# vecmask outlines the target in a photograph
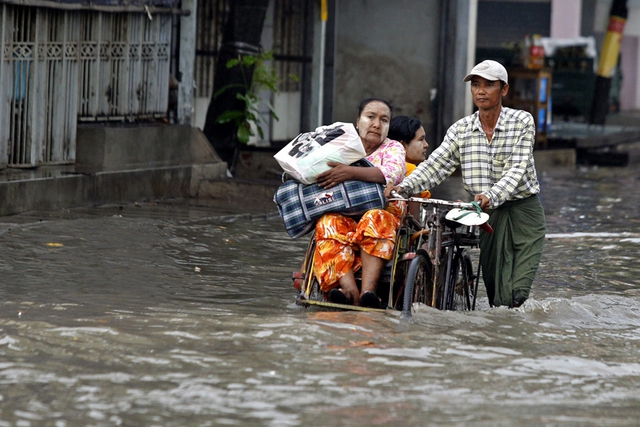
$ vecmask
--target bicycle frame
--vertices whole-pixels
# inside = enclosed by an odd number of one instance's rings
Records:
[[[455,292],[451,287],[456,285],[453,275],[452,267],[459,265],[462,261],[462,247],[477,247],[479,242],[475,226],[468,226],[467,233],[457,233],[455,228],[449,228],[443,218],[447,210],[455,208],[462,209],[476,209],[472,203],[446,201],[446,200],[411,197],[407,201],[420,203],[422,207],[420,222],[424,231],[419,232],[417,245],[418,251],[426,252],[430,260],[433,269],[431,273],[431,299],[430,306],[448,308],[453,304],[452,300]],[[437,291],[442,267],[447,268],[444,272],[444,288],[440,295]],[[479,274],[475,278],[475,285],[473,291],[473,307],[475,307]],[[444,299],[440,304],[436,299],[440,297]]]

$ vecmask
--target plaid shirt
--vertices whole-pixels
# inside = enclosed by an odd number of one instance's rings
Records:
[[[489,198],[491,208],[495,208],[507,201],[526,198],[540,191],[534,164],[533,150],[535,141],[535,123],[530,113],[509,108],[503,106],[494,131],[493,139],[489,142],[484,132],[477,112],[458,121],[449,128],[442,144],[401,183],[400,187],[408,190],[411,195],[438,185],[454,172],[457,167],[461,166],[464,187],[471,195],[482,194]]]

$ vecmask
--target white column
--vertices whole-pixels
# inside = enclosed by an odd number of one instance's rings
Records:
[[[472,69],[475,64],[475,60],[477,28],[477,18],[478,0],[470,0],[469,5],[468,33],[467,48],[467,66],[465,70],[465,75]],[[470,90],[467,86],[468,84],[464,84],[465,91],[464,116],[470,115],[473,111],[473,101]]]
[[[582,0],[551,0],[551,27],[550,36],[553,38],[573,38],[581,36],[580,32],[581,28],[582,4]]]
[[[622,69],[623,77],[621,91],[621,109],[626,110],[636,110],[640,109],[640,7],[634,5],[629,8],[628,15],[621,47]]]
[[[182,0],[182,9],[190,10],[190,15],[180,17],[180,32],[179,47],[180,51],[179,66],[179,70],[181,74],[181,79],[178,92],[178,123],[183,124],[192,125],[194,107],[195,79],[194,70],[195,72],[196,14],[197,0]]]

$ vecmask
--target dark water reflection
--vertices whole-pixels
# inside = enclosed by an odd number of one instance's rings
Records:
[[[448,425],[507,426],[633,426],[640,414],[640,286],[637,263],[640,232],[638,172],[632,169],[588,169],[542,174],[543,201],[548,221],[548,240],[531,299],[520,309],[489,308],[482,292],[477,312],[462,314],[419,308],[412,325],[400,325],[397,313],[373,314],[303,310],[295,306],[290,274],[300,263],[306,239],[290,241],[277,220],[228,222],[212,219],[187,220],[125,215],[103,216],[69,215],[67,219],[3,218],[0,229],[0,427],[11,426],[396,426]],[[455,181],[434,192],[435,197],[460,197],[460,188]]]

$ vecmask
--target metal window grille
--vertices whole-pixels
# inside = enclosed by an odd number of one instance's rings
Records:
[[[313,39],[313,21],[314,9],[312,0],[274,0],[274,26],[273,41],[274,63],[279,79],[279,93],[273,97],[273,104],[280,118],[279,122],[271,122],[271,141],[289,140],[299,133],[308,129],[310,124],[310,110]]]
[[[167,116],[170,56],[171,17],[167,15],[157,15],[151,21],[145,14],[123,14],[89,13],[84,12],[78,19],[79,35],[79,119],[84,121],[91,120],[131,120]]]
[[[274,6],[274,33],[273,50],[276,61],[274,65],[280,80],[279,90],[288,92],[301,90],[301,80],[303,73],[303,66],[306,61],[310,62],[312,58],[305,56],[305,20],[311,11],[308,2],[296,0],[276,0]],[[295,75],[297,80],[289,77]]]
[[[2,4],[0,12],[0,166],[31,167],[43,164],[57,164],[72,163],[75,159],[76,131],[78,120],[133,120],[154,117],[166,117],[168,104],[171,26],[171,16],[154,14],[153,19],[142,13],[115,13],[59,10]]]
[[[197,7],[196,52],[195,69],[196,97],[211,97],[213,90],[216,61],[216,57],[220,47],[222,39],[222,34],[224,23],[229,12],[229,0],[199,0]]]

